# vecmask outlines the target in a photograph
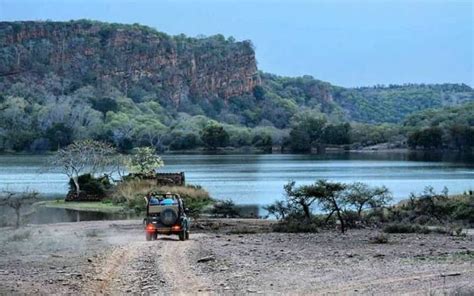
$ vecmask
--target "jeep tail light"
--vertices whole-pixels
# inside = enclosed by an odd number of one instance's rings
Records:
[[[146,228],[147,231],[154,231],[155,229],[154,225],[152,224],[148,224]]]
[[[181,230],[181,227],[179,225],[176,225],[172,226],[172,228],[173,231],[177,231]]]

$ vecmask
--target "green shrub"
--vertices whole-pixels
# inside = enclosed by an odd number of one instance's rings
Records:
[[[234,202],[231,200],[227,200],[216,203],[212,209],[211,212],[215,217],[228,218],[232,218],[239,217],[239,214]]]
[[[474,200],[465,195],[453,196],[448,196],[444,194],[436,194],[431,188],[427,188],[421,195],[412,195],[409,200],[403,202],[391,208],[388,220],[399,223],[414,223],[423,225],[427,224],[432,225],[444,225],[450,223],[464,225],[468,227],[474,225]]]
[[[96,178],[90,174],[85,174],[78,177],[78,181],[81,191],[91,195],[104,196],[106,195],[106,191],[111,188],[110,180],[106,177],[102,177]],[[69,189],[72,191],[76,191],[76,187],[73,180],[71,178],[69,181]]]
[[[144,212],[146,207],[146,202],[145,198],[146,194],[152,191],[157,191],[158,189],[155,181],[151,180],[131,179],[132,180],[121,182],[123,183],[118,184],[112,196],[112,201],[117,204],[125,204],[126,207],[133,210],[137,213]]]
[[[309,221],[303,214],[299,212],[292,212],[286,217],[278,223],[273,225],[271,229],[275,232],[294,233],[315,233],[319,232],[319,228],[324,224],[324,220],[317,216],[313,216]]]
[[[432,232],[428,227],[422,226],[418,224],[398,223],[387,224],[382,230],[386,233],[416,233],[427,234]]]
[[[282,221],[274,225],[273,225],[272,229],[274,232],[293,233],[315,233],[319,232],[319,228],[317,224],[309,222],[303,221],[289,220],[291,221]]]
[[[452,211],[450,211],[451,219],[454,221],[460,222],[467,225],[472,226],[474,225],[474,198],[466,195],[458,196],[448,199],[446,207]]]

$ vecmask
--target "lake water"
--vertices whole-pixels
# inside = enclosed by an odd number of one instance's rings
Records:
[[[451,193],[461,193],[468,190],[474,190],[474,158],[470,156],[460,156],[455,154],[433,155],[406,153],[372,153],[347,153],[316,155],[288,155],[284,154],[262,155],[164,155],[165,167],[160,171],[169,172],[185,171],[187,184],[198,184],[204,187],[217,199],[231,199],[238,204],[252,204],[265,205],[283,196],[283,185],[292,179],[298,184],[308,184],[318,179],[325,179],[344,182],[360,181],[373,185],[386,185],[392,192],[396,201],[405,198],[412,192],[420,192],[427,186],[432,186],[437,190],[442,190],[445,185]],[[49,167],[48,156],[11,156],[0,156],[0,189],[19,191],[26,188],[38,191],[44,196],[52,197],[63,196],[67,190],[67,177],[61,173],[59,169]]]

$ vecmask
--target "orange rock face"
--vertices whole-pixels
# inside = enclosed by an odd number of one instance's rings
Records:
[[[126,94],[134,87],[138,86],[147,90],[152,89],[158,94],[169,99],[177,106],[186,98],[200,99],[221,98],[225,100],[231,97],[250,93],[256,85],[260,84],[254,51],[249,41],[237,42],[227,40],[220,35],[207,38],[188,38],[184,36],[169,36],[146,27],[135,25],[122,25],[85,21],[72,21],[70,22],[0,22],[0,45],[2,61],[0,65],[0,74],[10,80],[25,78],[39,80],[47,73],[53,73],[63,79],[86,81],[90,84],[111,84]]]

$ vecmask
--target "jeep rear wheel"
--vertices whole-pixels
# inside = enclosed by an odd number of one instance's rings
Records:
[[[186,237],[185,235],[185,231],[183,230],[179,232],[178,237],[179,235],[179,240],[182,241],[184,241]]]
[[[146,239],[147,241],[151,241],[152,239],[152,234],[148,232],[146,232]]]

